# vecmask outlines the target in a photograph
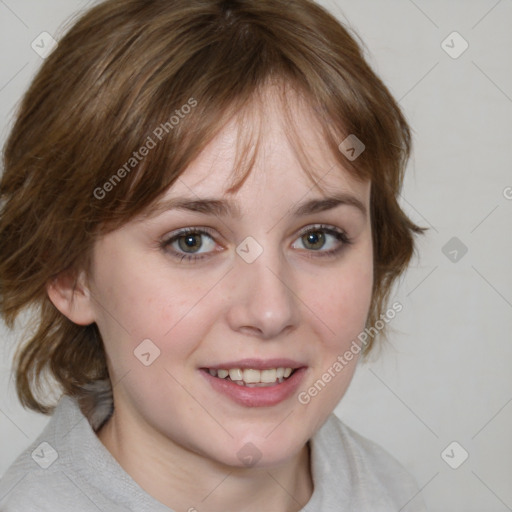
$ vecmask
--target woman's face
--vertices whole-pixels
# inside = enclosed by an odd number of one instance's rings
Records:
[[[278,107],[269,103],[265,115],[264,145],[248,178],[238,192],[226,194],[235,156],[236,126],[231,122],[166,193],[160,212],[138,218],[100,239],[95,246],[89,283],[91,310],[105,343],[114,391],[116,414],[121,414],[129,426],[168,447],[178,447],[220,463],[239,467],[256,464],[262,468],[280,463],[299,453],[345,393],[355,369],[357,357],[334,373],[332,368],[364,328],[370,304],[373,277],[371,227],[369,213],[370,184],[357,182],[338,164],[318,136],[320,129],[297,103],[298,126],[311,162],[316,164],[318,190],[303,171],[284,132]],[[308,400],[298,399],[320,379],[322,383]],[[321,376],[331,369],[331,382]],[[339,198],[324,204],[326,197]]]

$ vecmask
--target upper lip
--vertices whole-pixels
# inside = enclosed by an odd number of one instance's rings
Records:
[[[286,358],[264,359],[247,358],[243,360],[223,362],[223,363],[205,366],[203,368],[218,370],[221,369],[232,369],[236,368],[243,369],[254,369],[261,370],[278,368],[282,367],[296,369],[306,366],[305,364]]]

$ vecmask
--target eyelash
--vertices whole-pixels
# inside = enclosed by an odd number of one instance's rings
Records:
[[[305,250],[314,254],[307,257],[335,257],[349,245],[353,243],[352,239],[343,231],[328,225],[318,224],[319,225],[309,226],[300,231],[297,238],[301,238],[310,232],[313,233],[323,232],[332,236],[342,243],[342,245],[328,251]],[[183,237],[190,234],[199,235],[208,235],[213,241],[214,237],[214,233],[211,229],[204,227],[195,227],[193,228],[184,228],[172,234],[160,243],[161,249],[168,251],[168,247],[173,243]],[[210,257],[212,253],[194,254],[179,253],[174,250],[170,254],[172,257],[178,259],[181,263],[184,259],[189,262],[193,262]]]

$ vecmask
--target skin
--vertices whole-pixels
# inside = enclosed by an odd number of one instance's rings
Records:
[[[53,303],[74,322],[85,325],[96,321],[104,341],[114,390],[115,411],[110,421],[97,433],[100,440],[132,478],[151,495],[174,510],[187,510],[296,511],[304,507],[313,492],[308,441],[326,420],[348,388],[357,364],[357,355],[307,406],[298,402],[297,394],[313,385],[364,328],[370,305],[373,276],[370,216],[348,204],[300,218],[287,213],[299,203],[333,193],[345,192],[358,199],[369,213],[370,182],[357,182],[338,164],[318,135],[321,130],[298,99],[294,110],[303,146],[315,167],[322,190],[312,186],[284,132],[278,100],[269,91],[264,108],[263,148],[245,184],[235,193],[225,194],[234,163],[237,126],[232,120],[166,193],[164,200],[178,196],[222,198],[240,203],[241,219],[177,210],[163,211],[154,216],[137,218],[99,239],[94,248],[90,274],[82,277],[74,290],[64,278],[47,288]],[[212,388],[199,372],[199,368],[244,358],[292,358],[308,366],[298,393],[272,407],[247,407],[235,403]],[[214,235],[196,235],[196,251],[207,257],[192,263],[172,256],[172,249],[184,253],[185,242],[162,247],[160,243],[181,228],[208,226]],[[323,230],[325,241],[312,246],[299,230],[309,226],[316,234],[320,223],[345,231],[353,243],[345,245]],[[253,263],[247,264],[235,250],[248,235],[254,238],[264,251]],[[151,339],[161,355],[146,367],[133,354],[143,339]],[[258,464],[247,468],[236,454],[249,441],[262,453]],[[323,252],[342,246],[342,250],[333,257],[322,257]]]

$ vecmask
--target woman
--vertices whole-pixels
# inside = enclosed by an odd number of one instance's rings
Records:
[[[18,352],[16,362],[17,391],[24,406],[54,415],[43,433],[9,470],[0,485],[1,510],[267,510],[287,512],[303,510],[424,510],[414,482],[401,465],[381,448],[349,429],[331,413],[348,387],[361,354],[367,354],[375,341],[361,335],[383,320],[391,285],[406,267],[414,250],[413,234],[422,232],[400,209],[397,200],[410,147],[410,129],[390,93],[366,63],[356,42],[335,18],[310,0],[182,0],[172,1],[108,0],[91,9],[73,26],[45,62],[26,95],[5,148],[5,171],[0,186],[3,202],[0,224],[3,245],[0,272],[2,314],[10,326],[25,307],[37,306],[38,326]],[[57,407],[44,398],[43,385],[48,376],[63,389]]]

